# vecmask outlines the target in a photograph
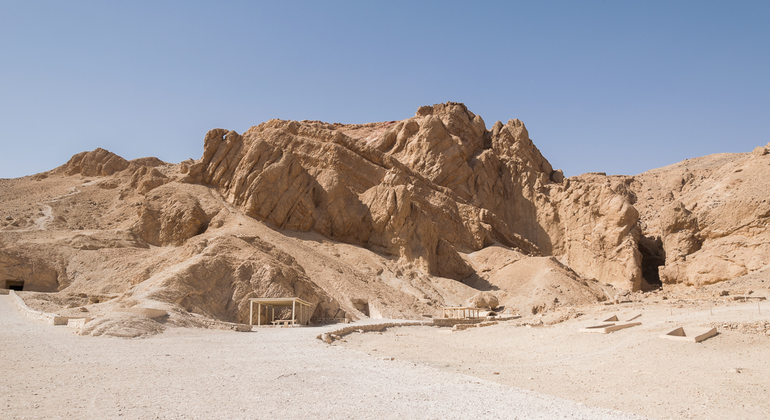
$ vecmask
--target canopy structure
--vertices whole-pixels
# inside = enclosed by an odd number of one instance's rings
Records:
[[[479,318],[479,309],[474,307],[443,307],[443,318],[466,319],[472,319]]]
[[[249,324],[254,325],[253,308],[254,304],[257,303],[257,325],[265,325],[270,324],[279,326],[282,325],[286,326],[307,325],[311,316],[311,310],[312,304],[297,297],[287,297],[285,298],[250,298],[250,315]],[[291,319],[285,320],[275,320],[275,307],[291,307]],[[264,306],[265,318],[262,317],[262,306]]]

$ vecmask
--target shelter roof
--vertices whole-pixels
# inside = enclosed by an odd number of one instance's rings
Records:
[[[278,306],[290,306],[294,303],[300,304],[306,306],[312,306],[312,304],[306,301],[296,297],[287,297],[283,298],[250,298],[249,300],[252,302],[265,305]]]

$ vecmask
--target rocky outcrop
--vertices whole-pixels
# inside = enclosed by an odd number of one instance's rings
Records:
[[[629,194],[627,184],[628,180],[622,177],[608,177],[596,174],[587,174],[569,179],[570,187],[554,197],[558,207],[558,219],[561,223],[554,225],[557,229],[553,231],[555,254],[569,267],[587,277],[597,279],[623,289],[640,290],[642,286],[642,261],[639,249],[640,232],[638,223],[639,214],[628,198]]]
[[[64,165],[56,169],[68,175],[80,174],[84,176],[108,176],[125,169],[129,166],[129,162],[117,155],[104,149],[98,148],[89,152],[82,152],[75,155]]]
[[[339,305],[309,279],[300,265],[289,255],[255,237],[240,238],[229,236],[188,244],[187,251],[193,254],[176,264],[170,264],[133,288],[122,300],[128,305],[133,301],[147,301],[172,302],[190,312],[206,315],[211,318],[249,324],[249,298],[266,297],[298,297],[312,304],[311,312],[317,318],[330,317],[338,311]],[[262,319],[267,318],[263,312]]]
[[[641,276],[637,246],[637,215],[623,195],[601,183],[583,182],[570,183],[546,160],[532,142],[522,121],[496,122],[489,131],[483,120],[456,102],[418,108],[415,117],[398,122],[351,125],[272,120],[254,127],[242,135],[219,128],[206,134],[203,157],[190,167],[185,181],[216,186],[225,198],[249,215],[283,229],[318,232],[328,237],[397,256],[401,261],[421,267],[426,273],[461,280],[474,272],[459,255],[496,243],[521,250],[530,255],[554,255],[562,257],[584,274],[630,289],[638,289]],[[591,232],[606,227],[607,234]],[[563,199],[575,204],[562,205]]]
[[[138,306],[168,311],[170,324],[193,325],[202,317],[231,322],[247,322],[249,297],[299,297],[313,303],[315,319],[410,318],[438,314],[440,306],[459,306],[480,293],[497,298],[499,306],[526,314],[616,298],[626,290],[648,290],[658,285],[703,285],[766,269],[770,261],[770,212],[768,179],[770,162],[766,146],[747,154],[707,156],[635,176],[608,176],[598,172],[567,178],[543,157],[521,121],[496,122],[488,129],[482,119],[457,102],[420,107],[413,117],[400,121],[350,125],[305,121],[270,120],[241,134],[218,128],[206,134],[203,157],[173,166],[151,157],[127,161],[101,149],[76,155],[67,164],[43,176],[2,181],[0,233],[0,276],[16,288],[23,277],[25,289],[52,292],[66,311],[104,311]]]
[[[770,225],[770,206],[767,198],[770,193],[770,185],[763,181],[770,176],[770,157],[767,153],[767,147],[758,147],[751,153],[713,155],[684,161],[671,166],[650,171],[635,177],[631,187],[638,200],[636,206],[640,209],[642,233],[646,236],[660,239],[665,261],[658,268],[660,280],[663,284],[705,285],[735,278],[765,268],[770,262],[770,235],[767,230]]]
[[[158,188],[149,193],[138,211],[138,219],[132,228],[134,233],[148,243],[156,246],[175,245],[180,245],[189,239],[205,232],[212,218],[218,212],[218,208],[209,209],[208,214],[199,201],[199,196],[193,192],[180,190],[173,185],[167,185],[166,188]]]
[[[51,292],[57,291],[59,286],[59,274],[54,266],[27,249],[18,249],[12,250],[0,249],[0,288],[18,288],[18,290],[30,291]]]
[[[129,187],[136,190],[138,193],[143,195],[154,189],[171,181],[168,176],[167,176],[154,167],[146,166],[140,166],[134,171],[129,183]]]
[[[470,307],[481,308],[491,310],[493,310],[499,306],[499,301],[497,297],[493,293],[484,291],[486,292],[480,292],[475,295],[466,301],[466,305]]]

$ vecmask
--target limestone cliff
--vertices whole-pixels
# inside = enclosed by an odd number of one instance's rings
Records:
[[[770,204],[767,199],[770,194],[770,156],[767,146],[757,148],[751,153],[713,155],[688,160],[666,167],[646,172],[632,178],[630,185],[641,216],[641,233],[656,242],[658,280],[664,284],[704,285],[731,279],[763,269],[770,263]]]
[[[761,270],[770,263],[768,183],[770,156],[764,146],[751,153],[700,157],[635,176],[608,176],[597,172],[566,178],[543,157],[521,121],[496,122],[490,126],[460,103],[449,103],[420,107],[413,117],[398,121],[351,125],[306,121],[269,120],[242,133],[217,128],[206,133],[202,158],[171,165],[151,157],[128,161],[103,149],[77,154],[59,168],[30,177],[0,181],[0,286],[47,292],[44,299],[61,304],[62,311],[100,315],[125,307],[150,307],[167,310],[181,326],[198,316],[233,322],[248,322],[248,298],[298,296],[312,304],[313,320],[372,317],[411,318],[437,314],[441,306],[462,304],[482,295],[523,313],[538,313],[564,305],[583,305],[616,298],[618,290],[637,291],[662,286],[711,284]]]
[[[398,122],[349,125],[273,120],[254,127],[242,135],[220,128],[206,134],[203,157],[191,166],[185,181],[218,187],[226,199],[249,215],[283,229],[315,231],[331,238],[397,256],[430,274],[460,280],[474,273],[458,254],[476,251],[496,242],[531,255],[555,255],[584,275],[628,289],[639,289],[641,278],[637,222],[639,217],[622,192],[598,179],[567,181],[553,168],[532,142],[522,121],[496,122],[488,131],[483,120],[458,102],[421,107],[414,117]]]

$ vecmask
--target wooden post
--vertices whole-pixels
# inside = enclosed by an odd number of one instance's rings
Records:
[[[253,325],[253,301],[250,300],[250,313],[249,324],[252,325]]]
[[[261,303],[258,303],[258,324],[256,325],[261,325]]]
[[[296,300],[292,300],[292,326],[296,325],[295,324],[296,310]]]

